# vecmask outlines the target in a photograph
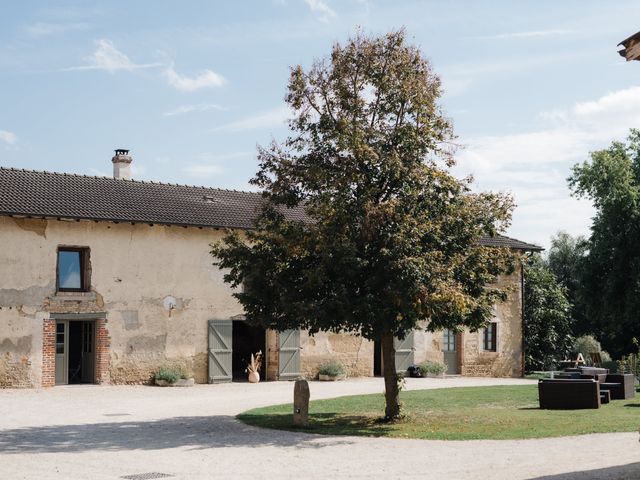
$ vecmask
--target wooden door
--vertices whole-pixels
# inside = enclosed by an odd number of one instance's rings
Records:
[[[84,383],[95,383],[95,323],[92,321],[84,321],[82,323],[81,370],[81,381]]]
[[[210,320],[208,323],[208,357],[209,383],[223,383],[232,381],[232,320]]]
[[[414,364],[414,354],[415,350],[414,345],[414,331],[412,330],[407,334],[403,340],[399,340],[398,338],[394,338],[395,357],[396,373],[406,373],[408,367]]]
[[[443,358],[447,368],[446,373],[449,375],[454,375],[458,373],[458,364],[457,341],[457,336],[456,332],[450,329],[445,329],[443,332]]]
[[[68,384],[68,321],[56,321],[56,342],[55,365],[55,385],[64,385]]]
[[[281,380],[290,380],[299,378],[301,376],[300,369],[300,330],[286,330],[279,333],[279,373],[278,378]]]

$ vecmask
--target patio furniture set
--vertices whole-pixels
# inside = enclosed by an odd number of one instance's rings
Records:
[[[600,408],[601,404],[606,404],[613,400],[631,398],[635,396],[635,379],[633,374],[611,374],[608,369],[603,368],[580,366],[582,367],[569,368],[549,379],[541,379],[538,384],[540,409],[581,409]]]

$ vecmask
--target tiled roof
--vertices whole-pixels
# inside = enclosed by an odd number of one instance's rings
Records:
[[[0,167],[0,215],[14,215],[38,217],[81,219],[103,221],[130,222],[205,227],[221,227],[245,229],[253,228],[256,215],[264,200],[259,193],[143,181],[119,180],[107,177],[87,176],[35,171]],[[501,236],[483,239],[481,244],[528,250],[542,250],[538,246]],[[302,208],[286,209],[287,217],[303,220],[307,218]]]
[[[493,237],[484,237],[480,242],[481,244],[486,246],[501,247],[507,247],[515,249],[530,251],[541,251],[545,249],[542,247],[502,235],[497,235]]]

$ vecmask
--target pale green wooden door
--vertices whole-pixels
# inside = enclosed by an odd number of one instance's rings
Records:
[[[56,321],[56,337],[55,372],[55,385],[64,385],[68,384],[68,321]]]
[[[300,330],[286,330],[279,333],[279,373],[278,378],[281,380],[290,380],[299,378],[301,376],[300,369]]]
[[[397,338],[394,338],[395,357],[396,373],[406,373],[408,367],[414,364],[414,332],[412,329],[402,341]]]
[[[443,358],[447,368],[446,373],[450,375],[454,375],[458,373],[457,335],[452,329],[445,329],[443,332]]]
[[[208,355],[209,383],[223,383],[232,381],[232,320],[210,320],[208,323]]]

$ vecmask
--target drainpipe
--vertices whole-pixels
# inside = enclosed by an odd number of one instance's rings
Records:
[[[522,357],[522,367],[521,376],[524,377],[525,375],[526,344],[525,339],[525,289],[526,285],[524,271],[524,264],[521,260],[520,264],[521,284],[521,323],[522,333],[521,337],[522,339],[521,343]],[[525,255],[527,260],[530,259],[533,254],[534,253],[530,252]]]
[[[521,349],[522,353],[521,366],[521,377],[525,377],[525,358],[526,360],[525,351],[525,290],[524,265],[521,259],[520,263],[521,285]]]

